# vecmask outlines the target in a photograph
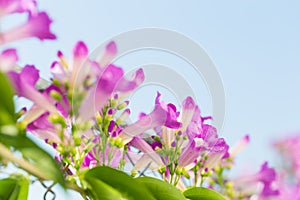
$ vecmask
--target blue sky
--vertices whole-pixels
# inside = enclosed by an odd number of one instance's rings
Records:
[[[16,43],[9,45],[18,47],[22,65],[26,63],[35,64],[45,78],[49,77],[49,66],[55,58],[57,50],[62,50],[68,56],[76,41],[81,40],[85,41],[91,49],[95,48],[104,41],[113,36],[122,32],[145,27],[155,27],[171,29],[190,37],[204,48],[215,63],[223,80],[226,96],[226,116],[224,129],[221,134],[231,145],[245,134],[250,134],[251,138],[250,146],[238,158],[239,169],[251,164],[256,169],[265,160],[270,160],[272,166],[277,164],[276,153],[271,151],[271,145],[274,140],[297,132],[300,128],[300,92],[300,63],[299,59],[300,49],[300,5],[299,1],[250,0],[242,1],[198,1],[161,1],[157,0],[147,1],[105,1],[53,0],[39,2],[39,8],[48,12],[54,21],[51,29],[59,36],[57,41],[40,42],[34,39]],[[184,63],[178,59],[160,52],[153,52],[149,51],[130,55],[117,63],[122,65],[137,65],[152,61],[181,67]],[[196,90],[203,113],[207,115],[211,114],[211,104],[208,91],[203,85],[201,78],[191,79],[190,83]],[[154,99],[156,89],[165,90],[159,87],[141,91],[150,99]],[[146,101],[145,104],[140,103],[145,110],[149,109],[150,102]],[[43,191],[40,187],[36,186],[36,191]],[[36,193],[32,191],[32,197],[38,197]],[[189,77],[189,70],[184,76]],[[141,98],[135,100],[141,102]],[[190,71],[190,76],[194,73]]]

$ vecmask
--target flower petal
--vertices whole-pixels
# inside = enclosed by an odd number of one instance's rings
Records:
[[[13,69],[14,66],[18,59],[18,57],[15,49],[8,49],[4,51],[3,51],[0,56],[0,71],[5,72],[7,72]]]
[[[51,112],[56,113],[57,111],[55,107],[52,103],[50,103],[48,99],[35,88],[35,84],[36,84],[39,78],[39,72],[34,66],[28,65],[23,68],[21,72],[19,73],[12,71],[8,73],[9,77],[11,80],[18,96],[21,96],[26,98],[32,101],[38,106],[46,110]]]
[[[36,4],[35,0],[1,0],[0,3],[0,17],[2,17],[5,15],[16,13],[28,12],[32,15],[36,14],[37,11]]]
[[[97,60],[100,66],[100,67],[104,68],[111,63],[111,62],[113,58],[117,53],[117,46],[115,42],[114,41],[110,41],[112,42],[108,43],[104,51],[105,52],[103,52],[98,56]]]
[[[45,12],[41,12],[37,14],[30,17],[28,21],[24,24],[18,27],[12,29],[1,34],[0,39],[0,44],[5,44],[13,41],[22,39],[30,37],[35,37],[41,40],[48,39],[56,39],[56,36],[52,33],[50,31],[50,24],[53,22]]]
[[[190,123],[194,115],[195,111],[196,105],[192,97],[188,97],[182,102],[182,106],[179,118],[180,122],[181,120],[182,125],[181,130],[184,132]]]

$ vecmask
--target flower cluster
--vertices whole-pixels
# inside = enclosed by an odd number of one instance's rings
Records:
[[[262,165],[258,173],[234,179],[228,178],[225,172],[231,169],[234,163],[235,157],[249,142],[249,136],[245,136],[235,147],[230,148],[226,141],[218,135],[217,130],[211,123],[212,117],[208,116],[202,116],[200,109],[192,97],[186,97],[178,109],[174,104],[162,101],[159,91],[154,101],[153,109],[149,114],[141,113],[137,121],[130,124],[129,120],[130,113],[128,96],[143,83],[145,77],[142,69],[136,70],[130,78],[125,78],[123,69],[113,64],[112,61],[117,52],[117,44],[113,41],[108,43],[103,51],[94,59],[89,58],[89,51],[84,42],[80,41],[74,45],[71,59],[67,59],[60,50],[57,54],[58,59],[51,64],[50,69],[52,76],[51,80],[46,87],[37,89],[40,77],[38,69],[31,65],[27,65],[18,72],[13,69],[18,59],[15,49],[8,49],[3,51],[0,56],[0,70],[7,74],[13,85],[16,95],[30,100],[33,104],[30,108],[24,108],[18,114],[18,124],[29,133],[43,140],[56,151],[55,159],[59,162],[66,180],[76,183],[79,187],[85,189],[87,183],[81,178],[87,170],[100,166],[107,166],[128,172],[134,177],[146,175],[150,171],[163,180],[183,191],[192,186],[197,187],[207,187],[219,192],[230,199],[266,199],[280,195],[275,183],[278,179],[274,169],[269,167],[267,162]],[[5,31],[0,33],[0,41],[1,45],[24,38],[35,37],[41,40],[57,38],[50,30],[51,20],[46,13],[37,11],[35,0],[0,0],[0,17],[15,13],[21,13],[29,15],[26,23],[10,30]],[[300,177],[299,157],[295,150],[299,144],[299,140],[291,140],[277,145],[285,152],[289,152],[296,175]]]
[[[8,72],[9,76],[13,83],[17,94],[30,100],[35,104],[25,113],[20,122],[30,133],[42,139],[56,150],[56,160],[61,163],[67,179],[77,180],[85,170],[98,166],[109,166],[123,171],[132,165],[131,176],[143,175],[150,170],[155,172],[167,182],[183,190],[191,186],[205,186],[213,189],[233,199],[249,198],[254,195],[259,196],[261,199],[278,195],[278,190],[272,186],[277,174],[265,162],[258,173],[232,180],[227,178],[223,173],[233,165],[234,157],[249,141],[248,135],[235,147],[231,149],[224,139],[218,136],[216,128],[209,123],[213,118],[202,116],[199,107],[191,97],[187,97],[182,103],[179,111],[174,104],[161,101],[161,94],[157,93],[152,112],[148,114],[141,113],[138,120],[133,123],[128,123],[128,118],[130,114],[128,95],[138,87],[144,81],[144,74],[142,69],[137,69],[130,79],[125,79],[123,70],[110,62],[118,51],[115,42],[110,42],[96,60],[91,60],[88,56],[88,49],[84,43],[80,41],[74,47],[71,62],[68,62],[63,53],[59,51],[57,61],[53,62],[50,68],[53,77],[50,85],[42,90],[36,90],[36,85],[39,78],[38,70],[33,66],[25,66],[21,72]]]

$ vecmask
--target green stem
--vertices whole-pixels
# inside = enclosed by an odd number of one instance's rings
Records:
[[[102,151],[103,149],[102,154],[102,165],[105,166],[106,165],[105,161],[106,163],[106,150],[107,146],[106,148],[107,142],[107,138],[104,134],[102,138],[102,144],[103,148]]]
[[[198,176],[197,170],[195,166],[194,169],[194,187],[196,187],[197,186]]]
[[[83,198],[86,199],[87,199],[87,195],[85,191],[86,190],[84,190],[81,188],[76,184],[69,182],[67,182],[66,185],[67,188],[75,191],[80,193]]]
[[[177,185],[179,181],[181,176],[180,175],[176,175],[175,179],[174,186],[178,186]]]

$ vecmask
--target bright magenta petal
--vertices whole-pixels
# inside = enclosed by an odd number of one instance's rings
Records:
[[[22,39],[30,37],[35,37],[41,40],[48,39],[56,39],[56,37],[50,30],[50,25],[52,21],[45,12],[41,12],[36,15],[31,16],[28,21],[28,22],[20,26],[8,31],[1,34],[0,39],[0,44],[3,44]]]

